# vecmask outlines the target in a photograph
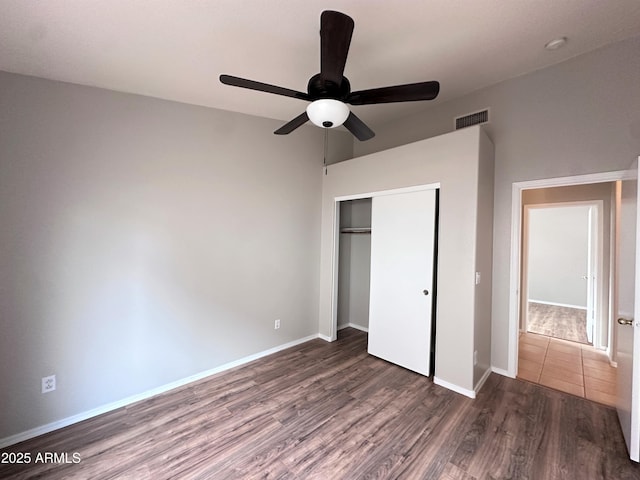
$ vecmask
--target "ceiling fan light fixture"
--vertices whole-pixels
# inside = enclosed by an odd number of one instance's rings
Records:
[[[343,124],[349,116],[350,111],[347,105],[340,101],[333,99],[318,99],[308,105],[306,111],[309,118],[312,123],[319,127],[326,128],[334,128]]]

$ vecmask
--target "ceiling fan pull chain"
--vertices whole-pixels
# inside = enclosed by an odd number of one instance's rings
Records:
[[[328,139],[328,128],[324,128],[324,155],[323,162],[325,177],[327,174],[327,163]]]

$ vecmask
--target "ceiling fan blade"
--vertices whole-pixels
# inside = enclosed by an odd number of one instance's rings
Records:
[[[343,124],[358,140],[363,141],[369,140],[375,136],[374,132],[351,111],[347,119]]]
[[[321,70],[320,75],[323,80],[332,82],[339,86],[342,83],[342,79],[354,27],[354,23],[353,19],[342,13],[328,10],[321,13],[321,27],[320,31],[321,41]]]
[[[345,102],[354,105],[378,104],[385,103],[431,100],[437,97],[440,87],[439,82],[435,81],[424,82],[402,85],[378,88],[359,91],[350,93]]]
[[[223,84],[269,93],[301,99],[301,100],[312,101],[312,98],[306,93],[264,83],[224,74],[218,77]]]
[[[294,130],[301,126],[309,120],[306,110],[300,115],[284,125],[274,132],[275,134],[279,135],[283,135],[291,133]]]

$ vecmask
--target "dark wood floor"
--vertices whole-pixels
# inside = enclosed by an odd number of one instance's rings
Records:
[[[33,459],[42,452],[68,453],[70,462],[77,451],[81,463],[58,464],[0,465],[0,478],[93,479],[349,479],[446,479],[450,480],[495,479],[640,479],[640,467],[628,459],[614,409],[537,385],[492,374],[475,401],[432,384],[431,380],[366,354],[366,334],[346,328],[337,342],[312,341],[173,391],[8,448],[5,452],[30,452]]]

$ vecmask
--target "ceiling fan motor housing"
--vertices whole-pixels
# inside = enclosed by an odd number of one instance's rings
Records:
[[[320,73],[318,73],[310,78],[307,88],[308,93],[313,99],[328,98],[339,100],[343,100],[347,98],[351,90],[349,79],[343,76],[340,84],[339,85],[332,81],[327,79],[323,79]]]
[[[347,118],[350,112],[348,107],[343,101],[350,94],[350,84],[347,78],[343,76],[339,85],[333,81],[323,78],[321,72],[310,78],[307,89],[308,93],[314,100],[307,108],[307,114],[312,123],[319,127],[328,128],[334,128],[342,125]]]

